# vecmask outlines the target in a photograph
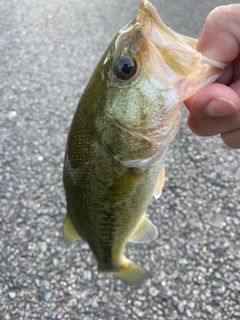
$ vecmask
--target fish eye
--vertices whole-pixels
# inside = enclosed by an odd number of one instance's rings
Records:
[[[123,80],[127,80],[129,79],[136,73],[137,69],[137,64],[135,60],[132,57],[128,56],[121,56],[115,63],[114,70],[115,74],[119,79]]]

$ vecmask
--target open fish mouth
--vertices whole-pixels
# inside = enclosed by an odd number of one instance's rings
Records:
[[[166,25],[160,17],[154,6],[146,0],[141,3],[137,17],[136,21],[141,25],[146,39],[147,39],[158,48],[162,54],[163,49],[170,51],[176,50],[180,52],[192,52],[190,53],[196,52],[195,48],[196,48],[197,39],[192,38],[185,36],[179,34]],[[200,52],[198,55],[201,56]]]
[[[136,20],[141,24],[144,30],[146,37],[159,49],[161,53],[164,57],[166,63],[168,64],[167,53],[172,56],[171,62],[174,58],[178,63],[176,63],[175,70],[178,65],[179,70],[177,71],[181,74],[186,76],[195,70],[190,67],[197,63],[196,60],[209,63],[217,68],[223,69],[226,67],[226,63],[219,62],[202,56],[202,54],[196,50],[197,39],[182,35],[174,31],[163,22],[155,8],[151,3],[146,0],[143,0],[140,6],[139,12]],[[195,53],[195,59],[191,59],[188,65],[185,64],[189,61],[189,55]],[[179,60],[180,60],[181,58],[183,69]],[[172,69],[174,66],[171,64]],[[184,53],[186,54],[184,57]]]

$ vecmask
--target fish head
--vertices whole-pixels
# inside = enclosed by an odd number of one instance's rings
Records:
[[[206,58],[195,49],[198,40],[177,34],[164,24],[153,5],[145,0],[141,3],[139,11],[135,18],[124,27],[120,31],[112,43],[110,48],[105,57],[103,64],[109,67],[105,73],[107,80],[107,88],[108,92],[106,98],[107,112],[126,128],[137,131],[145,135],[158,135],[158,141],[162,137],[168,135],[167,143],[172,139],[179,124],[179,104],[207,84],[214,81],[221,73],[224,65]]]
[[[99,118],[99,131],[104,145],[109,145],[108,140],[112,140],[110,145],[127,138],[126,145],[122,142],[122,149],[129,149],[129,144],[135,141],[137,136],[149,141],[141,146],[134,146],[140,150],[146,149],[150,150],[149,143],[152,147],[152,154],[159,152],[159,148],[163,150],[172,140],[177,133],[181,120],[181,114],[179,110],[180,103],[188,98],[204,86],[214,81],[221,74],[225,64],[206,58],[196,50],[197,40],[176,33],[164,24],[153,5],[147,1],[143,0],[135,18],[122,28],[113,40],[102,59],[98,68],[101,74],[101,79],[104,86],[104,96],[101,105],[101,112],[104,116],[104,120]],[[154,156],[147,152],[148,159]],[[138,159],[141,154],[134,154]],[[132,139],[128,139],[129,135],[133,135]],[[117,137],[114,132],[118,132]]]

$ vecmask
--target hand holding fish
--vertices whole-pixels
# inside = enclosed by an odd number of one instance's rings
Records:
[[[216,83],[206,86],[185,102],[186,105],[190,112],[188,119],[188,123],[191,130],[196,134],[202,136],[209,136],[219,134],[226,145],[232,148],[240,148],[240,32],[240,4],[234,4],[227,6],[222,6],[218,7],[211,12],[207,18],[201,35],[196,48],[206,56],[213,59],[230,63]]]

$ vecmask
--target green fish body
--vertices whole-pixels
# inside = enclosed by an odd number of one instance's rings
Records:
[[[146,1],[142,1],[138,14],[128,25],[119,31],[100,60],[80,100],[70,128],[66,149],[63,177],[67,203],[67,214],[63,230],[65,241],[70,242],[81,238],[88,243],[97,261],[99,273],[111,273],[131,285],[140,284],[148,275],[146,269],[128,260],[124,255],[124,249],[128,241],[137,242],[149,242],[157,237],[157,229],[146,216],[147,207],[153,195],[157,198],[160,196],[164,181],[164,159],[167,148],[177,132],[181,122],[180,103],[189,97],[202,87],[214,81],[221,74],[224,64],[208,59],[195,50],[196,40],[178,34],[166,27],[151,4]]]

